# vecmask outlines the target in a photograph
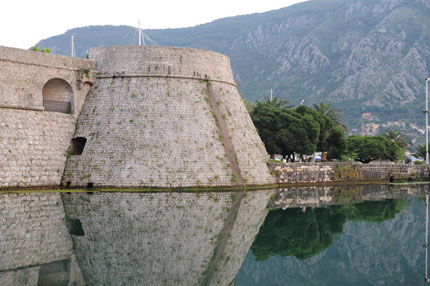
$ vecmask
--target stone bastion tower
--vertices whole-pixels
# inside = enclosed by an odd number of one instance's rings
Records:
[[[90,59],[96,62],[97,78],[85,100],[72,141],[72,154],[68,159],[63,178],[63,183],[73,187],[81,186],[108,187],[177,187],[255,185],[269,184],[274,182],[266,163],[268,156],[241,99],[234,81],[228,57],[214,52],[186,48],[129,46],[125,47],[104,47],[90,49]]]

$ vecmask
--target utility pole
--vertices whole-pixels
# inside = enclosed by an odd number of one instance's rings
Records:
[[[424,112],[425,114],[425,126],[426,144],[426,165],[429,165],[429,152],[428,143],[429,145],[428,130],[429,126],[428,125],[428,112],[429,114],[428,105],[428,82],[430,78],[428,77],[425,78],[426,86],[426,108]]]
[[[425,246],[424,244],[425,250],[425,282],[430,282],[430,280],[428,277],[428,223],[429,215],[428,217],[429,205],[429,195],[426,195],[426,218],[425,241]]]
[[[140,20],[139,19],[138,26],[138,45],[141,46],[145,46],[144,36],[143,31],[141,28],[140,24]]]
[[[390,131],[392,131],[393,120],[392,117],[392,111],[393,109],[391,103],[390,105]]]
[[[272,103],[272,89],[270,89],[270,100]]]
[[[75,52],[74,41],[74,37],[72,34],[71,39],[71,57],[75,57]]]
[[[361,136],[367,135],[366,134],[366,129],[364,123],[364,106],[362,110],[361,121]]]
[[[142,35],[141,31],[140,20],[138,22],[138,45],[141,46],[142,46]]]

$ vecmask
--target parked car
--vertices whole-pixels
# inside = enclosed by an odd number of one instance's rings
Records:
[[[422,162],[425,160],[422,158],[416,158],[415,156],[411,155],[407,156],[406,155],[406,159],[405,162],[408,163],[414,163],[418,161],[418,162]]]
[[[321,155],[317,153],[307,156],[307,161],[309,162],[313,161],[317,162],[321,161]]]
[[[274,160],[277,161],[282,161],[283,160],[283,156],[279,154],[274,154]]]

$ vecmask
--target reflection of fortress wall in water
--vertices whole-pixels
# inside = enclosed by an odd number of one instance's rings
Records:
[[[72,250],[72,242],[65,223],[64,209],[60,194],[56,193],[48,194],[0,194],[0,201],[0,285],[4,286],[29,285],[47,285],[57,283],[54,285],[65,285],[76,282],[72,285],[84,285],[81,274]]]
[[[274,183],[266,164],[267,154],[240,97],[233,79],[229,59],[221,54],[196,49],[156,47],[117,47],[92,49],[90,53],[91,61],[4,47],[0,47],[0,155],[2,159],[0,166],[0,188],[17,187],[59,186],[62,175],[73,186],[85,186],[90,182],[97,186],[145,187],[215,186]],[[75,154],[70,158],[68,168],[64,174],[67,149],[72,144]],[[75,131],[75,123],[82,106],[83,111]],[[71,143],[74,129],[78,138]],[[94,68],[98,68],[97,80]]]
[[[430,185],[426,184],[390,185],[361,185],[339,186],[303,187],[293,187],[278,190],[273,197],[269,204],[268,208],[284,208],[311,207],[319,207],[329,205],[337,205],[354,203],[362,201],[378,201],[388,199],[396,199],[408,197],[417,197],[427,195],[430,191]]]
[[[91,285],[122,285],[126,280],[135,285],[201,285],[204,281],[209,285],[227,285],[232,282],[266,215],[266,206],[271,194],[270,191],[248,192],[241,200],[236,193],[96,193],[92,195],[81,193],[63,194],[67,216],[73,219],[79,219],[83,229],[84,236],[73,236],[74,248],[86,282]],[[232,221],[227,222],[233,210],[235,215]],[[227,237],[226,242],[220,246],[223,235]],[[226,225],[231,222],[233,226],[226,231]],[[220,252],[217,260],[215,251]],[[216,267],[210,268],[216,262]]]

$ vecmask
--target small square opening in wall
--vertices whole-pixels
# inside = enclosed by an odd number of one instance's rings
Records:
[[[87,141],[87,139],[83,137],[77,137],[72,139],[72,154],[70,155],[80,155],[82,154]]]
[[[67,218],[66,221],[69,232],[71,235],[80,236],[84,236],[85,234],[80,219],[75,219]]]

